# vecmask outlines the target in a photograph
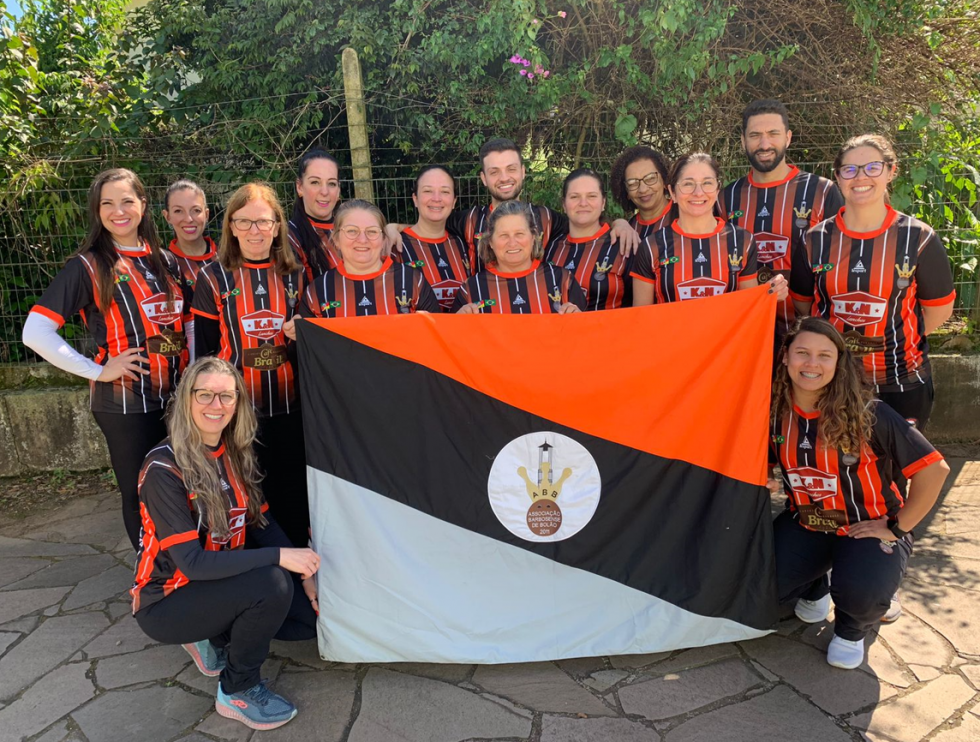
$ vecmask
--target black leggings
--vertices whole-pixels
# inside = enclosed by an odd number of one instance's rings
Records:
[[[148,452],[167,437],[167,432],[162,411],[128,414],[93,412],[93,416],[105,437],[110,455],[111,462],[122,497],[122,511],[125,528],[134,550],[138,550],[141,528],[138,491],[138,476],[144,460]]]
[[[267,657],[272,638],[288,641],[308,640],[316,637],[316,616],[297,576],[278,566],[265,566],[236,576],[218,580],[190,582],[159,601],[138,612],[135,617],[142,630],[154,640],[168,644],[187,644],[209,639],[215,647],[227,647],[227,664],[220,677],[222,689],[229,694],[245,690],[260,682],[260,668]]]
[[[273,516],[295,547],[302,548],[308,545],[310,523],[302,416],[298,410],[291,413],[259,418],[259,429],[255,449],[260,467],[265,475],[262,484],[263,493]]]
[[[796,513],[786,510],[773,521],[777,583],[780,604],[795,602],[800,597],[815,600],[827,594],[826,573],[832,569],[828,588],[835,605],[835,634],[844,639],[854,641],[862,639],[887,611],[892,597],[904,577],[912,547],[912,535],[908,534],[892,545],[892,553],[886,553],[881,547],[882,542],[876,538],[855,538],[811,531],[799,525]]]

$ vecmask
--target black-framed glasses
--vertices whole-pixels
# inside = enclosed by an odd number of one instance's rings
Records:
[[[660,181],[660,176],[658,172],[654,171],[640,178],[629,178],[625,180],[625,184],[628,191],[635,191],[639,189],[641,182],[651,188],[655,187]]]
[[[856,177],[861,170],[868,176],[873,178],[880,176],[884,171],[886,163],[882,161],[873,161],[862,165],[841,165],[838,169],[838,175],[843,179],[852,179]]]
[[[255,220],[243,218],[235,218],[230,221],[239,231],[249,231],[254,224],[262,232],[270,232],[278,221],[274,219],[261,219]]]
[[[237,402],[238,395],[238,391],[234,390],[217,393],[211,390],[205,389],[194,389],[193,392],[195,400],[202,405],[206,406],[211,404],[216,396],[223,406],[231,406]]]
[[[704,194],[713,194],[717,192],[719,188],[719,183],[717,179],[709,178],[699,182],[692,180],[686,180],[679,183],[676,187],[678,192],[686,195],[693,194],[699,185]]]

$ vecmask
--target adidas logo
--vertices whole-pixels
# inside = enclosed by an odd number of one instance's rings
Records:
[[[264,288],[264,287],[260,285],[255,292],[255,296],[262,296],[267,294],[267,292]]]
[[[809,441],[808,439],[804,438],[802,443],[800,445],[800,449],[805,449],[812,450],[812,446]]]
[[[695,260],[696,263],[702,263],[707,262],[707,260],[703,253],[699,253],[698,257]]]
[[[762,210],[757,213],[758,218],[765,218],[770,216],[770,212],[768,210],[767,206],[763,205]]]
[[[526,303],[526,301],[519,295],[513,300],[512,304],[515,305],[522,305]]]
[[[371,306],[372,302],[369,300],[367,296],[364,296],[360,302],[357,304],[360,306]]]
[[[851,270],[852,273],[864,273],[867,271],[863,265],[863,261],[859,261]]]

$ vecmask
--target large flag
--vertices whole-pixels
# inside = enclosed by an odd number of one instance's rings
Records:
[[[776,299],[763,288],[713,298],[649,307],[570,315],[412,315],[298,322],[300,371],[314,546],[321,555],[319,649],[325,659],[346,662],[516,662],[658,651],[754,638],[765,634],[776,619],[769,495],[765,487],[771,352]]]

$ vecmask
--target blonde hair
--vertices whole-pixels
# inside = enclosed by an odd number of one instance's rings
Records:
[[[166,419],[171,445],[187,491],[194,493],[201,520],[206,521],[213,536],[224,539],[229,535],[228,520],[229,501],[220,484],[218,464],[204,443],[201,433],[193,418],[194,389],[199,377],[204,374],[220,374],[234,378],[238,399],[232,419],[222,432],[222,441],[226,455],[234,474],[242,484],[248,499],[248,518],[250,523],[265,527],[267,521],[260,509],[262,504],[261,477],[253,447],[257,430],[257,420],[241,376],[231,363],[214,357],[206,357],[197,360],[187,369],[167,410]]]
[[[478,255],[486,265],[497,261],[491,245],[492,238],[499,220],[507,216],[523,216],[532,235],[533,241],[531,255],[532,260],[537,260],[543,258],[544,252],[541,235],[531,213],[531,205],[516,200],[503,202],[496,206],[490,216],[487,227],[480,237],[478,244]]]
[[[222,267],[230,271],[242,267],[244,260],[238,238],[232,232],[231,222],[235,214],[252,200],[263,200],[273,211],[280,231],[273,241],[270,258],[278,275],[284,276],[294,272],[301,267],[288,242],[286,217],[280,202],[274,191],[268,184],[261,182],[252,182],[242,186],[232,194],[227,203],[223,219],[221,239],[218,252],[218,260]]]

